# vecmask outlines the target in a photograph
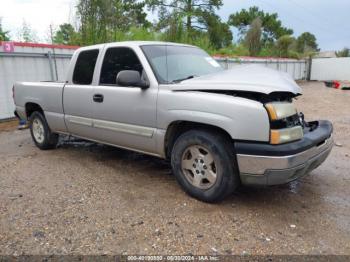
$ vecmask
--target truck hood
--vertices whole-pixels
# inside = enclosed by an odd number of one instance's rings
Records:
[[[221,71],[216,73],[190,79],[181,82],[172,86],[172,90],[177,91],[191,91],[189,90],[197,91],[214,90],[236,91],[240,91],[260,93],[268,95],[274,92],[286,92],[298,95],[302,93],[301,89],[292,78],[289,74],[261,66],[255,65],[247,65],[245,66],[237,66],[233,69]]]

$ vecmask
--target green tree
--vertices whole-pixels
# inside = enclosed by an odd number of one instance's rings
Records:
[[[8,36],[9,32],[10,31],[4,31],[2,27],[2,20],[0,17],[0,41],[9,41],[10,39],[9,34]]]
[[[92,44],[112,41],[116,39],[120,32],[125,32],[132,27],[147,27],[151,24],[146,19],[146,14],[144,11],[144,3],[136,0],[79,0],[77,7],[77,16],[80,22],[81,44]]]
[[[165,20],[161,20],[162,25],[158,24],[156,28],[157,30],[161,29],[158,27],[166,27],[166,28],[163,32],[163,39],[161,39],[165,41],[176,42],[186,42],[187,40],[187,36],[186,31],[180,17],[176,15],[169,17]]]
[[[168,18],[173,15],[181,17],[184,19],[184,24],[188,33],[196,28],[201,30],[201,24],[204,22],[198,21],[202,17],[204,12],[214,13],[215,10],[219,9],[222,5],[222,0],[146,0],[147,7],[153,11],[157,11],[161,13],[159,13],[160,23]]]
[[[293,49],[292,47],[295,43],[296,39],[289,35],[284,35],[277,40],[276,44],[276,48],[279,57],[289,57],[291,51],[294,51],[291,49]]]
[[[150,28],[140,27],[132,27],[127,31],[129,32],[118,32],[115,39],[117,41],[135,41],[139,40],[146,41],[150,41],[161,40],[161,35],[156,32]]]
[[[59,29],[55,32],[53,38],[53,42],[59,44],[63,44],[70,45],[77,44],[77,37],[78,39],[77,33],[74,29],[72,25],[68,23],[64,23],[64,24],[59,25]]]
[[[316,38],[314,34],[307,32],[302,33],[297,39],[297,51],[300,53],[305,53],[311,51],[319,51],[318,46]]]
[[[213,14],[209,12],[203,12],[203,16],[204,17],[200,18],[207,29],[206,31],[208,35],[211,44],[213,48],[218,49],[226,47],[231,45],[233,40],[232,32],[231,31],[227,23],[223,23],[220,18],[220,17],[215,14]]]
[[[350,57],[350,49],[346,47],[341,50],[337,52],[336,51],[336,56],[339,57]]]
[[[157,28],[170,31],[174,31],[174,26],[176,29],[176,33],[183,32],[187,37],[187,41],[191,41],[202,34],[197,33],[200,32],[207,32],[211,33],[211,39],[215,39],[215,45],[221,46],[219,42],[226,41],[222,39],[218,40],[217,34],[214,30],[218,30],[222,33],[226,33],[224,38],[230,38],[229,34],[228,25],[227,27],[222,23],[217,15],[215,15],[215,11],[219,9],[222,5],[222,0],[146,0],[146,3],[150,10],[154,11],[158,11],[158,19]]]
[[[241,37],[245,36],[246,33],[249,28],[249,26],[253,21],[255,19],[259,17],[262,23],[262,28],[263,42],[265,43],[269,42],[273,42],[279,38],[284,35],[293,35],[293,30],[282,26],[282,22],[278,18],[278,13],[269,14],[271,13],[266,13],[262,10],[255,6],[248,9],[249,10],[243,9],[239,12],[230,15],[228,23],[229,25],[237,27],[240,33]]]
[[[144,10],[145,6],[145,4],[146,3],[135,0],[124,0],[125,13],[128,15],[127,26],[127,28],[133,27],[146,28],[150,27],[151,23],[147,20],[147,14]]]
[[[262,22],[260,18],[259,17],[255,19],[254,19],[246,35],[245,40],[245,44],[249,50],[249,54],[252,56],[257,56],[259,53],[261,49],[262,45],[261,41],[262,29]]]
[[[19,32],[18,35],[19,41],[26,42],[37,42],[38,40],[36,33],[32,29],[30,25],[24,20],[23,19],[22,27]]]

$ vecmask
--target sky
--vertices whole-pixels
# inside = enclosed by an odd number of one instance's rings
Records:
[[[350,25],[349,21],[350,11],[350,0],[334,0],[330,1],[326,0],[223,0],[224,4],[222,8],[217,12],[221,17],[223,21],[227,21],[229,15],[238,11],[244,8],[248,8],[255,5],[268,12],[276,12],[281,20],[283,25],[293,29],[295,37],[306,31],[312,32],[317,38],[319,45],[322,50],[339,50],[346,46],[350,48]],[[74,21],[75,6],[76,0],[0,0],[0,17],[2,17],[3,29],[11,31],[11,35],[14,40],[18,37],[18,32],[24,21],[34,30],[40,42],[47,42],[49,38],[49,25],[52,24],[57,27],[60,23],[70,22]],[[236,34],[234,39],[238,40]],[[153,19],[152,14],[149,19]]]

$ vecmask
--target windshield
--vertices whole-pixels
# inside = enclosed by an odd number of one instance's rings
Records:
[[[176,83],[188,79],[217,72],[224,69],[211,57],[207,53],[200,49],[195,47],[168,45],[146,45],[141,47],[153,69],[153,70],[160,84]]]

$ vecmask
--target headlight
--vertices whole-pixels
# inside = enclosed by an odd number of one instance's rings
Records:
[[[271,121],[279,120],[296,114],[298,112],[297,111],[293,104],[288,102],[275,102],[271,103],[265,104],[265,107],[267,110]]]
[[[270,143],[273,144],[281,144],[297,140],[301,139],[303,136],[303,130],[301,126],[296,126],[294,127],[282,129],[272,129],[270,135]]]
[[[297,110],[293,104],[288,102],[273,102],[264,105],[269,115],[270,121],[273,123],[284,121],[289,117],[297,114]],[[298,140],[303,137],[303,128],[298,125],[297,126],[287,127],[288,128],[271,129],[270,134],[270,144],[281,144]]]

